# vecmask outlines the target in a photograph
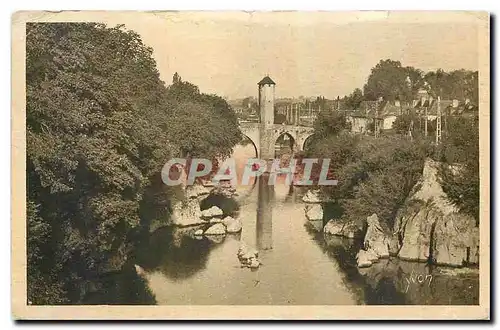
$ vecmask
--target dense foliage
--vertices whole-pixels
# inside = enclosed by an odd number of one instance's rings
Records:
[[[395,214],[401,206],[419,177],[421,173],[425,159],[430,153],[430,148],[425,142],[417,141],[411,141],[400,135],[375,138],[371,136],[352,135],[344,131],[332,130],[331,127],[342,126],[342,120],[338,116],[340,123],[334,124],[324,121],[316,121],[315,130],[322,136],[308,151],[308,157],[327,158],[331,159],[330,165],[335,177],[339,181],[337,186],[322,186],[322,193],[329,199],[337,201],[338,208],[336,216],[356,223],[361,227],[367,216],[376,212],[386,230],[392,229]]]
[[[34,304],[78,303],[98,284],[103,274],[119,270],[123,266],[132,247],[131,236],[157,218],[168,220],[168,211],[172,194],[161,182],[159,174],[163,165],[170,157],[184,155],[215,157],[228,155],[240,137],[235,114],[223,99],[214,95],[201,94],[196,86],[182,81],[179,75],[174,76],[174,83],[167,88],[161,80],[150,48],[143,44],[138,34],[120,27],[109,28],[101,24],[87,23],[27,24],[26,66],[27,98],[26,123],[27,127],[28,299]]]
[[[327,137],[332,135],[336,135],[343,131],[350,129],[350,124],[348,123],[344,114],[334,111],[322,111],[318,113],[313,126],[314,128],[314,133],[313,138],[319,139]]]
[[[425,120],[415,112],[411,111],[398,117],[393,124],[394,131],[390,134],[382,134],[379,138],[363,135],[351,135],[346,132],[346,121],[341,114],[321,114],[315,122],[314,144],[308,151],[308,157],[330,158],[334,173],[339,182],[338,186],[322,187],[322,193],[328,198],[336,201],[336,216],[361,224],[371,213],[376,213],[387,231],[392,228],[395,215],[420,177],[425,159],[431,157],[441,162],[440,179],[444,190],[452,201],[463,211],[479,218],[479,130],[477,114],[470,113],[458,116],[444,115],[442,120],[443,130],[441,143],[436,148],[435,141],[436,120],[427,122],[427,136],[425,136]],[[409,102],[417,98],[418,90],[424,89],[434,96],[440,96],[444,99],[470,100],[474,106],[478,104],[478,72],[459,70],[448,72],[441,70],[426,73],[412,67],[403,67],[399,61],[381,60],[371,71],[362,91],[358,88],[343,99],[344,105],[347,109],[358,109],[364,100],[399,100]],[[407,134],[411,126],[411,139]]]
[[[363,88],[365,99],[370,100],[376,100],[382,97],[387,100],[393,100],[397,99],[404,100],[411,100],[419,88],[423,86],[422,71],[419,70],[412,67],[403,67],[399,61],[394,61],[389,59],[387,60],[381,60],[371,71],[366,83]]]
[[[408,135],[409,130],[411,127],[411,134],[413,138],[421,139],[425,137],[425,118],[416,114],[413,112],[407,113],[397,117],[392,126],[393,129],[398,133],[402,135]],[[429,139],[435,139],[436,125],[436,120],[428,120],[427,125],[427,135]],[[442,130],[450,130],[447,126],[448,117],[443,116],[442,121]]]
[[[377,137],[363,135],[352,135],[336,128],[344,126],[342,116],[337,116],[337,122],[322,120],[316,121],[315,129],[317,136],[315,143],[307,152],[309,157],[322,158],[330,158],[333,171],[339,182],[337,186],[322,187],[322,192],[328,199],[337,201],[336,216],[362,225],[367,216],[376,213],[381,220],[382,225],[388,232],[392,229],[397,211],[402,205],[421,175],[425,159],[432,158],[441,161],[440,179],[444,190],[452,201],[462,210],[479,219],[479,151],[478,138],[479,130],[477,118],[463,117],[448,117],[448,130],[443,133],[442,143],[437,147],[433,144],[434,136],[426,138],[417,130],[411,140],[407,136],[403,124],[396,126],[396,134]],[[400,122],[413,119],[402,116]],[[434,130],[429,125],[429,131]]]
[[[368,215],[376,213],[387,231],[392,229],[396,213],[403,204],[422,173],[425,158],[431,154],[431,147],[425,141],[412,141],[396,136],[383,136],[379,138],[369,137],[359,140],[351,161],[339,169],[339,186],[335,194],[343,199],[340,203],[344,211],[343,217],[359,224],[363,223]]]
[[[321,113],[315,122],[314,143],[307,152],[309,157],[330,158],[333,171],[340,184],[335,187],[322,187],[323,194],[330,199],[336,201],[336,216],[361,224],[371,213],[377,213],[386,231],[392,228],[396,212],[402,205],[421,174],[425,160],[428,156],[444,163],[439,174],[444,190],[452,201],[462,210],[478,218],[479,206],[479,130],[477,117],[464,116],[444,116],[442,141],[437,148],[434,144],[434,136],[436,121],[428,121],[427,126],[428,137],[424,133],[425,123],[421,116],[411,112],[399,116],[393,124],[394,133],[375,138],[371,136],[358,136],[345,133],[348,126],[342,114],[334,113]],[[381,98],[388,100],[414,100],[419,89],[424,88],[434,95],[438,94],[445,98],[469,99],[477,105],[477,72],[458,70],[447,73],[441,70],[425,74],[419,70],[409,67],[404,67],[397,61],[385,60],[378,63],[372,70],[362,91],[357,89],[343,100],[348,108],[358,108],[363,100],[375,100]],[[412,138],[408,137],[408,130],[412,126]]]
[[[352,92],[352,93],[344,98],[344,105],[346,109],[358,109],[364,99],[363,93],[361,89],[357,88]]]
[[[478,71],[458,70],[446,72],[441,69],[425,73],[421,70],[410,66],[403,66],[400,61],[386,60],[382,60],[372,69],[367,81],[363,87],[363,91],[357,87],[350,95],[343,97],[345,109],[358,109],[363,101],[375,101],[381,98],[388,101],[399,100],[405,102],[411,102],[415,97],[419,89],[424,89],[435,97],[439,96],[443,99],[452,99],[463,100],[468,99],[474,104],[478,105]]]
[[[473,216],[479,221],[479,192],[480,188],[479,171],[479,125],[478,118],[456,117],[450,119],[449,125],[450,129],[445,136],[440,151],[440,159],[443,163],[440,172],[441,182],[444,190],[452,201],[463,211]]]

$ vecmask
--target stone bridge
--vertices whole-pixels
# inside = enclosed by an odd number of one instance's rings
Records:
[[[245,136],[252,142],[255,148],[257,157],[258,158],[262,157],[261,152],[263,150],[269,150],[269,154],[262,158],[271,157],[275,157],[273,153],[276,142],[281,135],[288,135],[291,139],[293,152],[303,151],[308,140],[313,134],[313,128],[311,127],[291,125],[275,124],[265,127],[259,123],[249,122],[240,122],[240,129]]]

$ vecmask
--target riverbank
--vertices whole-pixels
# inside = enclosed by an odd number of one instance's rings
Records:
[[[301,201],[303,191],[296,189],[290,194],[286,187],[276,188],[272,212],[273,217],[272,250],[259,251],[259,258],[263,265],[256,270],[242,268],[237,256],[241,241],[255,247],[256,239],[257,194],[253,191],[247,200],[241,201],[238,216],[244,226],[242,232],[237,234],[227,234],[216,241],[208,237],[195,238],[193,228],[164,227],[152,233],[148,241],[137,254],[135,261],[145,269],[145,279],[158,304],[194,305],[230,304],[241,305],[258,304],[298,305],[325,304],[330,305],[383,304],[477,304],[479,283],[477,268],[459,270],[446,267],[437,267],[423,263],[403,261],[393,258],[383,259],[369,268],[357,268],[356,255],[362,245],[360,241],[331,235],[325,235],[321,230],[324,223],[307,220],[304,215],[304,205]]]

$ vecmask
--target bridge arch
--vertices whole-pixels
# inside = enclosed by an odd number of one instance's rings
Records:
[[[304,143],[314,132],[312,127],[298,126],[292,125],[276,124],[271,127],[267,128],[267,133],[271,136],[262,138],[261,133],[262,128],[259,123],[247,122],[240,122],[240,129],[243,135],[249,138],[252,142],[257,151],[257,158],[261,158],[261,143],[265,143],[264,150],[274,150],[276,141],[280,136],[285,134],[292,138],[294,143],[293,148],[294,152],[302,151],[304,147]]]
[[[313,141],[314,134],[311,134],[309,135],[303,139],[302,148],[304,151],[308,148]]]
[[[239,184],[242,182],[242,177],[246,169],[247,164],[249,159],[254,158],[259,158],[259,149],[258,145],[259,139],[255,140],[255,135],[252,139],[252,134],[246,134],[242,130],[242,138],[240,142],[233,147],[232,153],[231,157],[234,159],[236,167],[237,183],[238,181],[236,188],[238,192],[238,196],[236,198],[237,201],[242,201],[248,198],[252,193],[257,183],[257,180],[253,178],[250,179],[250,183],[248,187]]]
[[[282,132],[280,132],[275,135],[274,142],[275,156],[277,156],[277,152],[279,153],[283,147],[289,147],[292,154],[297,151],[299,151],[300,146],[297,144],[297,140],[293,133],[286,131]]]
[[[258,148],[256,144],[250,137],[245,134],[241,134],[243,135],[242,139],[239,144],[239,145],[246,146],[250,144],[252,145],[255,152],[255,153],[254,157],[257,158],[259,154],[259,152]]]
[[[242,135],[252,142],[256,152],[255,153],[256,157],[259,158],[260,156],[260,135],[259,124],[257,123],[240,123],[240,129],[242,133]]]

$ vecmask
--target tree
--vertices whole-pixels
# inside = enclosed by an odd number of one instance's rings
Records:
[[[344,165],[352,160],[356,146],[359,141],[359,136],[354,136],[346,132],[340,132],[336,134],[330,134],[317,139],[316,135],[311,136],[314,140],[310,147],[305,151],[305,156],[311,158],[317,158],[321,160],[326,159],[330,159],[330,164],[329,166],[334,177],[338,178],[339,170]],[[313,166],[312,181],[317,183],[321,169],[321,164]],[[337,187],[327,186],[323,187],[323,193],[330,197],[334,196],[337,191]]]
[[[341,132],[341,131],[350,129],[350,124],[348,123],[344,114],[337,112],[323,111],[319,112],[313,126],[314,128],[314,137],[317,141],[317,139],[325,138],[331,135],[335,136]]]
[[[166,98],[173,104],[179,102],[187,100],[192,100],[196,99],[200,97],[200,93],[199,88],[195,85],[191,83],[186,81],[182,81],[182,79],[176,72],[173,77],[173,84],[169,86],[168,85]]]
[[[240,138],[236,116],[227,103],[218,96],[199,93],[198,87],[182,80],[178,74],[174,75],[173,84],[167,88],[161,80],[150,48],[143,44],[138,34],[120,26],[109,28],[102,24],[88,23],[29,23],[26,28],[26,73],[27,107],[26,111],[28,228],[28,299],[34,304],[59,303],[81,303],[91,287],[102,288],[101,279],[104,275],[121,269],[134,246],[133,237],[158,217],[168,220],[169,206],[177,188],[170,188],[160,182],[160,171],[167,160],[184,152],[205,156],[228,155]]]
[[[320,111],[314,123],[314,133],[310,138],[311,140],[304,156],[311,158],[330,159],[330,168],[333,172],[349,160],[351,153],[358,138],[351,135],[345,131],[350,130],[350,124],[348,123],[344,114],[334,111]],[[321,163],[313,166],[312,178],[313,182],[317,182],[321,169]],[[324,190],[327,195],[329,192],[328,187]]]
[[[413,138],[422,138],[424,135],[424,124],[425,118],[414,113],[415,112],[411,112],[397,117],[393,124],[393,128],[395,132],[401,135],[407,136],[411,127],[411,133]],[[432,140],[435,138],[432,134],[434,134],[436,129],[436,120],[428,120],[428,138]]]
[[[174,85],[182,83],[182,79],[181,78],[177,72],[175,72],[173,76],[172,83]]]
[[[178,73],[174,80],[178,82],[168,86],[166,98],[169,105],[167,112],[171,118],[175,118],[175,122],[169,120],[163,127],[170,141],[177,141],[183,156],[202,157],[213,159],[230,156],[233,147],[241,140],[241,133],[238,127],[238,119],[235,112],[224,99],[216,95],[200,93],[198,87],[182,80]]]
[[[411,103],[415,98],[415,96],[419,89],[424,86],[424,81],[422,77],[423,75],[423,71],[409,66],[404,68],[406,76],[405,82],[401,89],[399,96],[395,98],[403,102]]]
[[[253,98],[251,97],[247,97],[242,100],[242,107],[244,107],[246,109],[255,109],[257,108],[257,104]]]
[[[356,88],[350,95],[345,97],[344,102],[347,109],[358,109],[364,99],[363,93],[360,88]]]
[[[367,100],[377,100],[381,97],[385,100],[391,101],[395,100],[410,101],[416,93],[416,92],[423,84],[421,71],[412,67],[403,67],[400,62],[387,59],[388,60],[382,60],[372,69],[364,88],[364,95]]]
[[[479,194],[480,188],[479,171],[479,122],[477,117],[473,118],[456,117],[450,119],[449,125],[450,129],[444,137],[440,152],[441,157],[440,159],[443,163],[440,169],[440,179],[443,189],[452,202],[456,205],[463,211],[475,217],[476,221],[479,222]]]
[[[28,225],[28,241],[35,240],[39,249],[44,251],[41,262],[28,264],[28,273],[38,273],[48,280],[46,284],[34,281],[28,283],[31,301],[36,304],[55,300],[77,302],[83,298],[89,283],[95,283],[103,273],[121,268],[131,244],[126,237],[141,224],[140,202],[152,175],[158,171],[175,150],[158,124],[166,121],[164,113],[166,89],[160,79],[150,48],[143,45],[138,35],[121,27],[108,28],[101,24],[85,23],[45,23],[27,25],[27,134],[28,202],[37,207]],[[44,293],[49,293],[58,297],[44,297]],[[62,289],[53,291],[54,286]]]
[[[326,109],[326,98],[322,96],[318,96],[312,103],[311,101],[311,108],[316,109],[320,109],[318,110],[325,109]]]
[[[436,97],[440,95],[442,99],[453,99],[464,100],[467,98],[473,103],[477,105],[478,103],[478,71],[458,70],[447,72],[443,71],[442,69],[439,69],[434,72],[432,71],[425,74],[424,78],[431,88],[431,94]]]
[[[28,201],[27,206],[27,264],[28,300],[30,304],[36,303],[52,305],[66,303],[65,295],[66,293],[62,285],[57,279],[57,273],[59,269],[52,269],[45,263],[46,259],[45,255],[48,251],[49,242],[51,238],[51,226],[39,216],[39,206],[32,201]]]
[[[383,136],[378,138],[366,137],[356,144],[349,160],[338,170],[339,184],[333,192],[333,198],[338,198],[343,212],[342,217],[347,220],[355,222],[360,226],[369,215],[376,213],[381,221],[382,226],[388,231],[392,229],[396,213],[403,204],[422,172],[424,162],[431,152],[429,145],[424,141],[416,141],[404,140],[396,136]]]
[[[280,113],[275,113],[274,119],[274,123],[277,124],[282,124],[286,122],[286,116]]]
[[[229,156],[233,146],[241,140],[241,136],[237,134],[228,135],[232,132],[227,128],[228,124],[224,117],[217,114],[217,109],[214,107],[202,102],[196,102],[186,101],[177,104],[173,110],[172,114],[179,122],[179,124],[170,126],[168,134],[179,145],[182,155],[192,157],[212,159]]]

